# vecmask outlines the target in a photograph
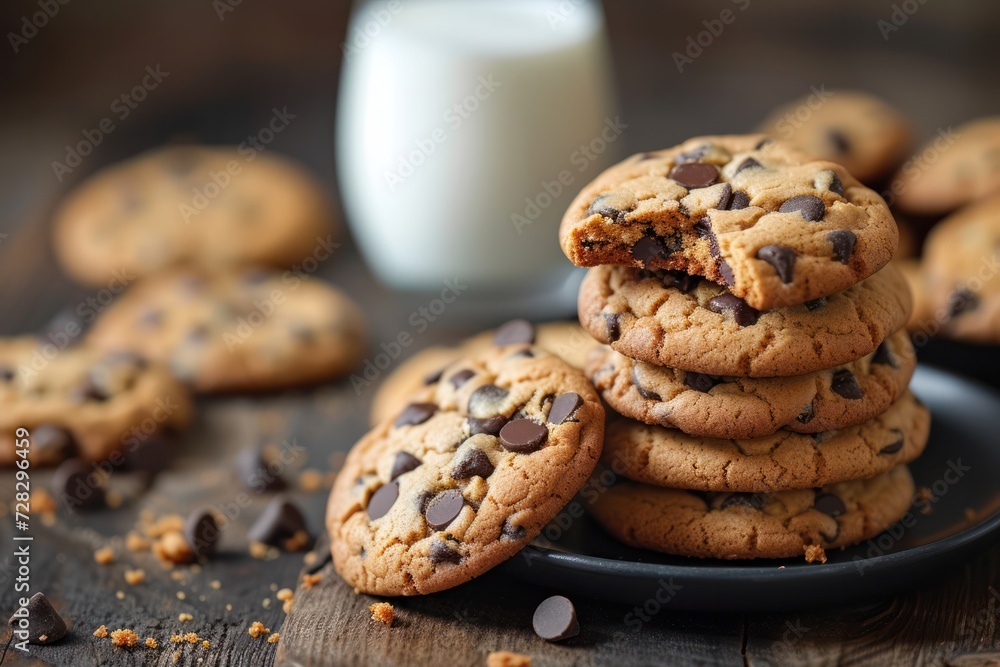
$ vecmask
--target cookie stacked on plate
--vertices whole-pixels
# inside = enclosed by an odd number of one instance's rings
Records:
[[[636,155],[603,173],[577,196],[564,217],[559,236],[565,253],[577,265],[591,267],[579,292],[580,324],[605,345],[591,353],[586,370],[607,403],[622,417],[610,420],[604,450],[604,462],[626,480],[607,491],[593,506],[594,515],[615,537],[629,544],[689,556],[725,558],[790,557],[825,558],[823,550],[866,540],[900,518],[911,504],[914,484],[904,464],[921,454],[929,431],[929,413],[907,389],[915,364],[914,351],[903,329],[912,307],[905,279],[888,263],[898,242],[895,223],[883,200],[835,163],[815,160],[790,145],[755,135],[695,138],[673,149]]]

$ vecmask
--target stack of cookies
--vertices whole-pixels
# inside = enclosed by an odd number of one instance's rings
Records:
[[[602,458],[623,479],[592,505],[595,518],[615,537],[628,544],[679,555],[733,559],[805,556],[809,560],[825,560],[825,549],[848,546],[875,535],[908,511],[915,487],[905,464],[921,454],[928,436],[930,414],[907,389],[915,364],[913,348],[903,328],[912,308],[906,280],[889,263],[897,243],[897,228],[883,200],[835,163],[816,160],[787,144],[754,135],[694,138],[673,149],[636,155],[602,174],[578,195],[564,217],[559,236],[565,253],[576,265],[590,267],[579,296],[580,324],[603,345],[591,353],[586,369],[611,411]]]

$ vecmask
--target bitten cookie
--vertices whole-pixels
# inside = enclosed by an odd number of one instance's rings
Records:
[[[750,439],[716,439],[685,435],[681,430],[646,425],[632,420],[623,419],[609,423],[604,452],[605,460],[628,479],[655,485],[709,491],[767,492],[809,488],[842,481],[870,477],[917,458],[926,446],[930,422],[929,411],[909,391],[884,413],[863,424],[810,435],[781,430],[771,435]]]
[[[802,433],[817,433],[862,423],[882,413],[904,393],[915,368],[915,354],[907,333],[901,329],[881,343],[874,353],[849,364],[800,376],[761,379],[716,376],[682,371],[632,360],[604,346],[592,352],[586,370],[606,402],[620,414],[650,424],[678,428],[690,435],[718,438],[754,438],[771,434],[781,428]]]
[[[248,263],[275,266],[292,266],[317,252],[329,253],[332,246],[332,210],[325,193],[313,177],[297,164],[269,153],[249,158],[232,147],[174,146],[152,150],[99,172],[72,192],[56,213],[54,240],[63,267],[73,277],[87,284],[102,285],[119,275],[131,279],[184,263],[214,269],[221,266]]]
[[[973,201],[1000,191],[1000,116],[976,120],[937,136],[926,144],[894,177],[892,191],[896,198],[894,203],[907,213],[928,216],[945,214]]]
[[[24,427],[30,432],[29,460],[38,465],[56,465],[66,458],[78,457],[88,461],[101,461],[116,451],[124,452],[165,431],[183,428],[191,421],[192,408],[188,392],[163,369],[129,355],[118,355],[85,346],[60,349],[31,337],[0,340],[0,465],[10,465],[16,461],[15,430]]]
[[[842,165],[856,178],[865,183],[876,181],[901,164],[907,155],[911,140],[911,125],[901,113],[877,97],[859,91],[824,91],[825,97],[810,96],[795,100],[777,109],[763,121],[759,129],[770,136],[791,142],[807,153]]]
[[[771,493],[701,493],[625,482],[609,488],[590,508],[591,513],[612,536],[629,545],[677,555],[704,558],[739,559],[802,557],[810,545],[830,549],[852,545],[875,536],[903,517],[913,503],[914,482],[906,466],[900,466],[869,479],[826,485],[821,488]]]
[[[561,358],[572,366],[582,369],[586,361],[587,354],[599,344],[575,322],[554,321],[531,326],[521,319],[508,323],[496,331],[487,331],[476,335],[452,347],[436,346],[426,348],[414,354],[381,382],[373,398],[369,419],[371,424],[375,425],[395,415],[419,388],[436,380],[444,368],[458,358],[483,351],[492,346],[496,334],[512,331],[512,327],[526,327],[533,332],[531,336],[537,346]]]
[[[799,305],[761,312],[718,285],[683,274],[602,265],[589,270],[581,286],[578,305],[580,322],[593,336],[628,357],[653,364],[713,375],[767,377],[805,374],[849,363],[873,352],[886,336],[904,326],[912,309],[908,285],[895,267],[890,266],[859,284],[837,294]]]
[[[361,361],[365,349],[363,318],[357,306],[331,286],[315,278],[305,278],[291,272],[280,273],[261,269],[243,269],[209,273],[177,269],[147,278],[124,294],[97,319],[88,336],[89,343],[106,350],[128,351],[166,365],[177,378],[200,392],[267,389],[314,383],[351,371]]]
[[[789,144],[752,136],[698,137],[672,149],[636,155],[608,170],[581,191],[567,210],[559,230],[563,251],[575,265],[587,267],[604,264],[683,271],[728,286],[731,292],[759,310],[797,304],[842,291],[879,270],[891,259],[897,243],[897,227],[884,201],[836,164],[811,160]]]
[[[419,391],[393,421],[383,422],[354,446],[334,485],[326,513],[335,568],[347,582],[363,592],[382,595],[426,594],[455,586],[476,577],[511,556],[527,545],[585,483],[600,455],[604,431],[604,411],[599,398],[582,372],[539,348],[521,344],[501,347],[457,361],[445,370],[438,382]]]

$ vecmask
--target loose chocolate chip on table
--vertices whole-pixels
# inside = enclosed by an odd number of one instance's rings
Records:
[[[778,211],[782,213],[792,213],[797,212],[805,219],[809,221],[816,222],[822,220],[824,216],[826,208],[824,202],[818,197],[811,195],[800,195],[789,199],[780,205]]]
[[[543,601],[535,610],[532,621],[534,631],[541,638],[547,641],[558,641],[577,636],[579,632],[579,626],[574,605],[570,600],[563,596],[552,596]]]
[[[668,253],[666,248],[662,239],[652,235],[647,235],[634,244],[631,249],[631,254],[635,259],[645,263],[656,259],[665,257]]]
[[[518,453],[525,453],[537,450],[546,441],[548,434],[548,429],[544,426],[528,419],[518,419],[507,423],[500,431],[500,438],[502,446],[507,450]]]
[[[846,369],[842,369],[834,372],[831,383],[831,389],[837,394],[845,398],[855,400],[863,398],[864,392],[853,373]]]
[[[439,382],[444,372],[444,368],[442,368],[425,375],[423,382],[424,386],[429,386],[435,384]]]
[[[800,413],[797,417],[797,421],[803,424],[807,424],[814,418],[815,414],[815,408],[813,403],[808,403],[810,404],[805,405]]]
[[[184,529],[184,535],[190,547],[199,558],[210,558],[215,555],[221,532],[213,511],[205,508],[196,510],[189,515],[186,521]]]
[[[27,605],[18,609],[9,619],[8,625],[12,626],[19,625],[22,618],[28,622],[28,643],[39,645],[49,644],[59,641],[67,635],[67,627],[64,621],[52,606],[43,593],[39,592],[33,595],[28,601]]]
[[[454,374],[449,378],[449,382],[457,389],[463,385],[477,373],[470,369],[464,369]]]
[[[494,334],[493,343],[496,346],[503,346],[517,344],[533,344],[535,340],[535,331],[533,325],[525,319],[515,319],[505,323],[498,328]]]
[[[845,230],[836,230],[830,232],[827,236],[833,247],[833,255],[834,259],[844,264],[848,263],[853,253],[856,242],[856,236],[853,232]]]
[[[722,381],[720,377],[693,372],[686,372],[684,381],[685,385],[697,391],[706,393]]]
[[[433,497],[426,506],[425,517],[429,525],[436,530],[444,529],[459,515],[464,505],[464,498],[458,490],[451,489],[440,493]]]
[[[637,368],[633,367],[631,374],[631,380],[638,393],[646,400],[660,401],[662,400],[660,395],[643,387],[640,379],[637,373]]]
[[[696,162],[687,162],[676,165],[669,173],[669,178],[677,182],[686,188],[693,189],[711,186],[717,181],[719,174],[718,168],[714,165],[708,163]]]
[[[278,470],[272,470],[265,458],[263,449],[258,446],[250,446],[241,451],[237,456],[235,461],[236,473],[240,482],[246,489],[258,491],[277,491],[285,488],[286,484]]]
[[[726,292],[710,299],[707,306],[710,311],[717,313],[723,313],[727,311],[732,313],[736,322],[740,326],[748,326],[756,324],[761,313],[747,304],[746,302],[730,293]]]
[[[978,296],[973,292],[965,287],[957,287],[948,299],[949,318],[953,318],[965,312],[975,310],[979,304]]]
[[[508,420],[504,415],[500,414],[484,418],[467,417],[470,428],[470,435],[485,434],[496,436]]]
[[[751,157],[747,157],[749,158],[744,159],[736,169],[733,176],[737,175],[746,169],[759,168],[763,168],[763,165],[758,161]]]
[[[304,516],[300,509],[288,499],[280,495],[270,502],[248,532],[248,539],[252,542],[257,542],[280,547],[284,541],[291,538],[300,532],[306,532],[307,528]]]
[[[605,313],[604,317],[607,330],[607,337],[609,342],[613,342],[618,340],[620,336],[620,315],[613,313]]]
[[[848,139],[840,130],[832,128],[827,131],[827,139],[834,149],[843,154],[850,152],[851,147]]]
[[[54,471],[52,479],[52,486],[53,494],[60,503],[72,511],[78,509],[91,509],[103,507],[105,503],[105,495],[103,487],[97,482],[97,477],[91,475],[92,471],[80,459],[72,458],[64,461]]]
[[[818,493],[814,500],[813,508],[831,517],[836,517],[846,513],[847,509],[840,497],[832,493]]]
[[[550,423],[558,425],[563,423],[574,415],[577,410],[583,403],[583,399],[577,394],[573,392],[569,392],[560,395],[553,400],[546,420]]]
[[[724,509],[731,507],[749,507],[755,509],[760,509],[764,507],[767,499],[767,495],[762,493],[732,493],[722,503],[720,507]]]
[[[782,282],[787,284],[792,282],[793,278],[794,267],[797,256],[794,250],[785,246],[777,245],[767,245],[758,250],[756,257],[770,264],[775,270]]]
[[[813,311],[826,305],[827,303],[827,297],[821,297],[804,303],[804,304],[809,311]]]
[[[394,427],[400,427],[420,424],[431,418],[437,410],[437,405],[430,403],[411,403],[404,409],[396,419],[394,423]]]
[[[450,475],[453,479],[466,479],[476,476],[483,478],[488,478],[494,470],[494,467],[490,461],[488,455],[482,450],[476,447],[470,447],[458,460],[453,463]]]
[[[492,417],[500,413],[509,394],[507,390],[495,385],[483,385],[476,389],[469,398],[467,410],[469,416],[481,419]]]
[[[409,453],[402,451],[396,453],[390,472],[390,480],[394,480],[400,476],[415,469],[421,465],[422,461]]]
[[[750,206],[750,198],[744,191],[735,191],[730,199],[727,210],[739,210],[744,209]]]
[[[449,563],[459,563],[462,558],[459,552],[440,539],[435,539],[431,542],[428,553],[431,560],[434,564]]]
[[[59,426],[51,424],[42,424],[30,430],[31,447],[39,460],[54,461],[61,461],[73,455],[74,451],[73,439],[69,431]]]
[[[871,363],[874,364],[887,365],[894,369],[899,367],[889,348],[889,346],[886,341],[883,341],[876,349],[872,356]]]
[[[901,430],[897,429],[892,429],[897,438],[897,439],[880,449],[879,454],[894,454],[900,451],[903,447],[905,443],[905,438]]]

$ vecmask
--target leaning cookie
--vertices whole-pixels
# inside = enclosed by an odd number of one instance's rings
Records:
[[[904,326],[911,311],[911,299],[906,282],[892,264],[870,278],[842,292],[809,303],[760,312],[715,283],[678,273],[605,266],[590,269],[582,284],[577,305],[581,324],[596,338],[626,356],[652,364],[712,375],[758,377],[801,375],[849,363],[874,352],[885,337]]]
[[[499,347],[455,362],[444,370],[438,383],[420,390],[393,420],[382,423],[354,446],[334,485],[326,513],[334,563],[339,575],[361,592],[383,595],[409,595],[429,593],[459,585],[487,571],[525,547],[586,482],[600,455],[604,431],[604,411],[599,398],[582,372],[537,347],[522,344]]]
[[[903,517],[912,505],[915,484],[906,466],[900,466],[869,479],[826,485],[821,488],[769,493],[703,493],[623,482],[608,489],[589,509],[598,522],[616,539],[629,545],[676,555],[702,558],[741,559],[802,557],[808,547],[830,549],[852,545],[875,536]]]
[[[70,347],[59,350],[33,337],[0,340],[0,465],[12,465],[18,458],[14,440],[19,428],[27,429],[30,443],[28,458],[33,464],[54,465],[67,458],[78,457],[88,461],[103,461],[115,452],[124,452],[164,432],[185,427],[191,420],[192,406],[188,393],[166,370],[129,355],[118,355],[87,346]]]
[[[524,320],[514,320],[493,331],[480,333],[452,347],[436,346],[425,348],[409,358],[381,382],[373,398],[369,419],[372,425],[380,423],[398,412],[421,386],[433,383],[444,368],[458,358],[488,349],[497,336],[509,341],[511,335],[520,336],[520,342],[533,343],[543,349],[561,358],[572,366],[583,369],[589,351],[600,345],[575,322],[553,321],[532,326]]]
[[[867,478],[914,459],[922,453],[927,441],[930,423],[929,411],[909,392],[885,412],[864,424],[815,434],[803,434],[783,429],[761,438],[723,439],[689,436],[680,431],[624,419],[609,423],[603,456],[616,472],[632,480],[654,485],[708,491],[766,492],[810,488],[852,479]]]
[[[97,319],[87,338],[89,344],[110,351],[125,351],[164,364],[177,378],[200,392],[263,390],[314,383],[347,373],[359,364],[365,350],[363,317],[356,305],[330,285],[318,279],[260,269],[237,269],[211,272],[177,269],[147,278],[124,294]]]
[[[56,214],[54,237],[57,254],[67,273],[87,284],[102,285],[113,279],[129,280],[179,264],[192,264],[207,268],[248,263],[289,267],[309,258],[326,258],[333,249],[331,207],[321,186],[301,166],[269,153],[248,158],[234,147],[175,146],[156,149],[107,168],[85,181],[71,193]]]
[[[671,149],[636,155],[603,173],[579,193],[565,214],[559,231],[563,252],[575,265],[589,267],[603,264],[684,271],[728,286],[730,292],[758,310],[802,303],[842,291],[876,272],[892,258],[897,242],[897,227],[883,199],[849,175],[841,165],[813,160],[790,145],[753,135],[695,138]]]
[[[619,413],[646,423],[679,429],[690,435],[718,438],[752,438],[766,436],[782,428],[801,433],[814,433],[842,428],[867,421],[882,413],[904,393],[913,373],[916,361],[913,347],[905,331],[900,330],[882,342],[874,353],[846,365],[805,375],[782,378],[750,378],[715,376],[676,370],[633,360],[604,346],[591,353],[587,371],[604,400]]]

